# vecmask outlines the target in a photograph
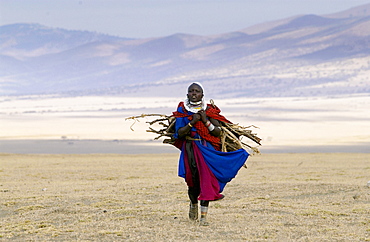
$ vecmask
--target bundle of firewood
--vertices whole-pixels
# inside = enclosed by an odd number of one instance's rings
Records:
[[[253,146],[249,145],[242,141],[242,138],[245,137],[249,139],[260,146],[261,139],[248,128],[252,127],[256,128],[258,127],[252,126],[244,127],[237,124],[233,124],[222,122],[220,120],[221,128],[221,150],[224,152],[228,152],[237,150],[242,148],[248,150],[252,151],[252,153],[259,153],[258,148]],[[175,125],[176,119],[175,117],[159,114],[141,114],[143,115],[130,117],[126,118],[126,120],[131,119],[135,122],[130,126],[131,130],[136,121],[140,118],[144,118],[150,116],[156,116],[160,118],[148,122],[150,128],[146,131],[154,133],[159,135],[153,139],[157,140],[162,137],[164,137],[163,143],[174,144],[175,140],[173,136],[175,132]],[[159,128],[153,128],[153,126],[159,126]]]

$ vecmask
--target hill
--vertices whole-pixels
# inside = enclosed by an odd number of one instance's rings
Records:
[[[130,39],[82,31],[74,31],[50,28],[35,24],[19,24],[0,26],[0,95],[15,95],[60,93],[75,95],[98,94],[96,95],[153,96],[165,91],[167,95],[176,95],[172,90],[182,90],[190,81],[199,81],[207,85],[207,93],[227,98],[248,96],[253,97],[280,96],[321,96],[370,92],[370,83],[368,79],[370,72],[370,13],[368,4],[340,13],[324,16],[304,15],[262,24],[234,32],[210,36],[199,36],[179,33],[174,35],[148,39]]]

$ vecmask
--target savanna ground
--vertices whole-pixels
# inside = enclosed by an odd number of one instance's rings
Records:
[[[224,193],[225,199],[210,204],[208,219],[210,226],[202,227],[188,220],[188,201],[185,182],[177,176],[177,154],[133,155],[28,155],[0,154],[0,240],[29,241],[216,241],[370,241],[370,188],[366,185],[370,178],[370,154],[318,154],[265,154],[249,157],[247,169],[242,168],[236,178],[226,186]]]

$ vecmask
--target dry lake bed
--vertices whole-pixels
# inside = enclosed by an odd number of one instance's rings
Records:
[[[242,168],[235,179],[225,187],[225,199],[210,204],[208,219],[211,226],[203,227],[188,220],[188,201],[185,182],[177,176],[177,166],[178,154],[156,154],[120,155],[116,154],[50,155],[0,154],[0,240],[23,241],[217,241],[370,241],[370,187],[366,186],[370,178],[370,154],[352,153],[294,153],[289,154],[266,154],[251,156],[248,161],[248,169]]]

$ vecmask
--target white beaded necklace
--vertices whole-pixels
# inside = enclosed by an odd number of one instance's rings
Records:
[[[185,105],[184,106],[186,110],[191,112],[196,113],[201,110],[205,110],[206,105],[203,97],[202,100],[197,102],[191,102],[187,97],[184,102]]]

